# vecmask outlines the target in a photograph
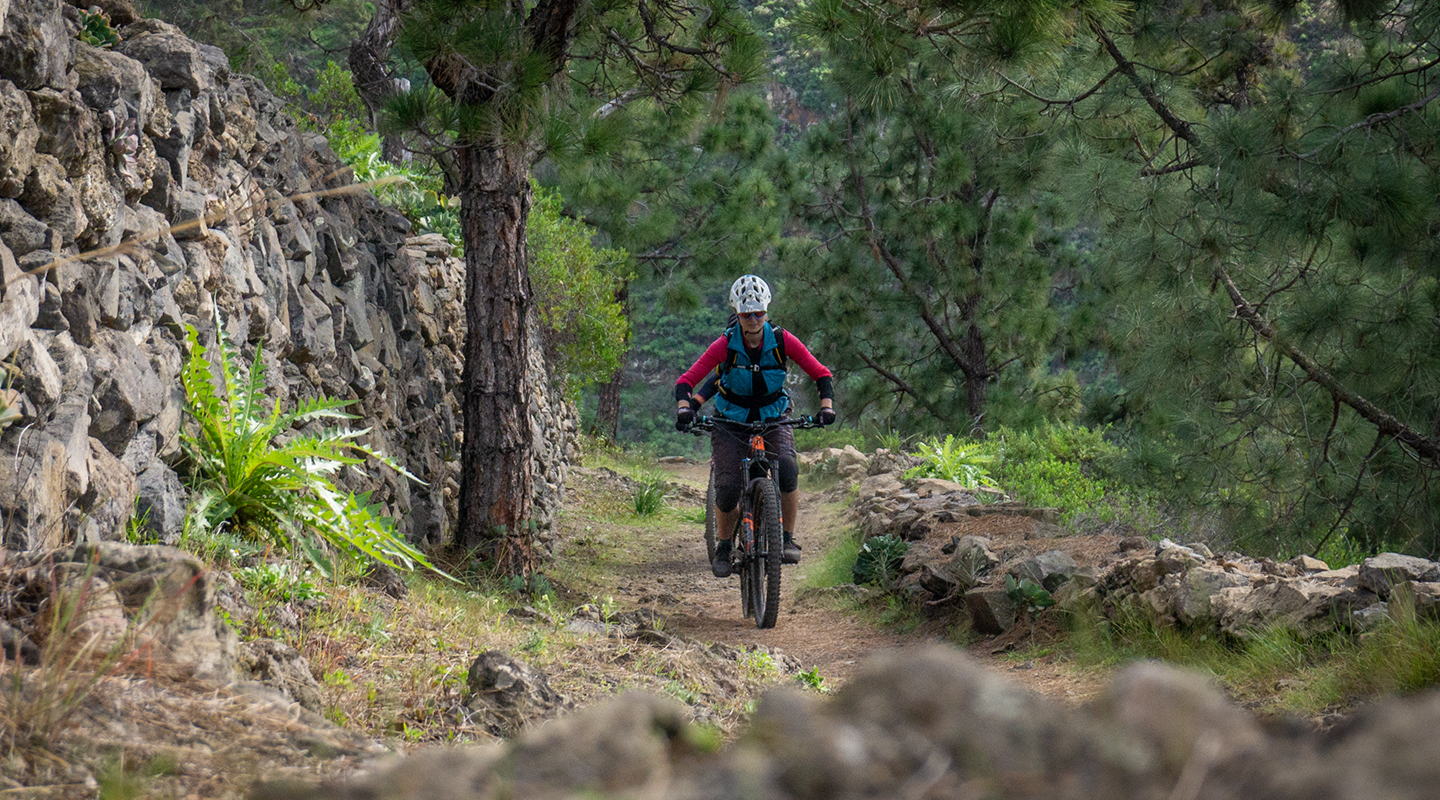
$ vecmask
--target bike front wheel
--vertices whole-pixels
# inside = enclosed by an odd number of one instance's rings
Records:
[[[750,609],[758,627],[762,629],[775,627],[780,603],[782,543],[781,507],[778,488],[773,480],[763,480],[756,486],[753,500],[754,518],[754,551],[746,566],[749,573]]]

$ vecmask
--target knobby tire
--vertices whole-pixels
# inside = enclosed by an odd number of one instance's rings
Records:
[[[714,468],[712,463],[705,503],[705,539],[707,550],[707,564],[714,561],[716,543],[716,532],[717,524],[715,508],[715,481]]]
[[[774,480],[766,479],[757,484],[754,497],[755,539],[756,550],[750,561],[752,591],[754,595],[754,617],[760,629],[773,628],[777,622],[780,600],[782,553],[782,532],[781,507],[778,488]]]

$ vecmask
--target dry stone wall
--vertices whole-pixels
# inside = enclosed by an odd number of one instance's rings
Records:
[[[353,400],[374,445],[396,457],[429,485],[422,486],[383,471],[341,478],[353,489],[371,491],[412,541],[435,544],[451,540],[462,428],[455,393],[462,371],[464,267],[438,237],[409,237],[407,220],[351,186],[351,176],[320,135],[300,131],[258,79],[230,72],[224,54],[155,19],[119,26],[120,44],[106,51],[75,40],[80,11],[58,0],[0,0],[0,358],[7,370],[0,383],[19,418],[0,435],[0,545],[25,550],[121,537],[134,514],[162,541],[174,541],[183,520],[185,497],[177,472],[183,400],[178,377],[185,355],[183,325],[194,325],[213,343],[215,310],[246,364],[261,349],[269,394],[291,404],[320,395]],[[560,503],[575,415],[552,386],[532,327],[532,427],[537,437],[536,500],[543,531]]]
[[[1130,621],[1138,617],[1158,627],[1174,627],[1244,639],[1277,624],[1306,637],[1340,631],[1365,632],[1398,613],[1440,620],[1440,562],[1387,552],[1339,570],[1305,554],[1283,562],[1231,552],[1214,553],[1204,544],[1104,534],[1075,535],[1056,524],[1059,511],[1006,502],[980,502],[979,490],[936,479],[903,479],[904,464],[881,452],[874,456],[836,451],[801,455],[811,469],[832,469],[854,482],[850,516],[865,538],[890,534],[908,543],[890,591],[936,615],[964,615],[977,632],[995,635],[1012,629],[1020,615],[1006,579],[1028,580],[1050,592],[1061,611],[1086,617]],[[1027,517],[1022,546],[1003,547],[986,536],[952,534],[954,521],[970,518],[996,520],[1007,516]]]

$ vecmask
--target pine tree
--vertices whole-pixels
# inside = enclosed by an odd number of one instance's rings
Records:
[[[726,4],[692,4],[669,0],[624,0],[602,3],[559,0],[525,3],[490,0],[416,0],[401,20],[396,48],[423,68],[431,81],[390,104],[390,123],[444,148],[449,181],[461,201],[460,217],[465,245],[467,335],[462,393],[464,432],[458,537],[461,545],[486,550],[501,571],[528,574],[537,564],[531,525],[531,438],[525,377],[528,361],[526,327],[532,304],[525,254],[525,229],[531,201],[530,169],[543,154],[601,154],[614,118],[639,100],[667,103],[741,83],[756,72],[758,48],[742,17]]]
[[[899,428],[977,432],[1043,407],[1061,415],[1073,411],[1073,382],[1066,373],[1047,370],[1060,321],[1050,299],[1064,246],[1052,233],[1060,209],[1046,202],[1038,181],[1047,173],[1052,140],[1034,115],[993,101],[995,78],[971,71],[981,63],[961,26],[916,24],[910,9],[834,0],[813,4],[803,22],[821,43],[843,109],[834,119],[810,129],[788,169],[793,209],[810,234],[787,242],[783,257],[794,324],[815,340],[841,375],[859,376],[848,382],[853,414],[869,404]]]
[[[774,157],[775,120],[759,92],[749,87],[729,92],[722,98],[704,98],[682,104],[635,103],[612,132],[613,142],[602,159],[567,159],[546,166],[541,175],[556,181],[569,209],[597,228],[609,242],[630,252],[635,266],[632,282],[618,287],[617,298],[645,323],[656,321],[648,303],[632,304],[632,298],[658,297],[663,311],[697,308],[714,287],[727,287],[736,276],[758,270],[757,263],[778,241],[782,211],[767,169]],[[621,368],[600,388],[595,430],[612,438],[618,436],[626,372]],[[666,400],[661,406],[645,404],[632,411],[643,414],[665,411],[678,364],[670,363],[657,370],[630,370],[629,379],[645,381],[648,392]],[[712,337],[721,329],[722,313],[703,329]],[[653,329],[649,323],[635,326],[642,333]],[[676,331],[661,329],[656,334],[673,337]],[[702,348],[710,339],[686,344]],[[647,383],[654,378],[666,386]]]
[[[1319,14],[1285,4],[1233,2],[1181,6],[1146,2],[1127,15],[1077,14],[1063,73],[1014,75],[1015,97],[1071,125],[1069,196],[1103,229],[1101,254],[1115,298],[1113,325],[1119,366],[1143,400],[1137,425],[1166,475],[1182,475],[1187,488],[1224,509],[1236,531],[1249,531],[1276,552],[1320,548],[1339,535],[1371,548],[1386,545],[1432,553],[1440,543],[1440,489],[1434,480],[1440,464],[1440,343],[1435,330],[1440,290],[1433,273],[1440,213],[1435,203],[1440,83],[1440,10],[1433,4],[1341,2]]]

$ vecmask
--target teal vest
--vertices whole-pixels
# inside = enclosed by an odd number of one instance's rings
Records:
[[[727,330],[728,348],[726,360],[720,365],[720,376],[715,404],[717,412],[727,419],[739,422],[754,422],[778,419],[789,409],[790,401],[785,391],[786,366],[784,353],[775,327],[767,321],[764,327],[759,359],[753,362],[743,342],[743,333],[738,324]]]

